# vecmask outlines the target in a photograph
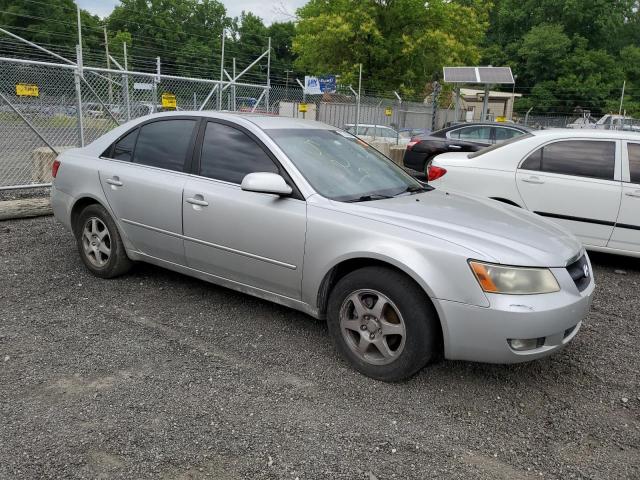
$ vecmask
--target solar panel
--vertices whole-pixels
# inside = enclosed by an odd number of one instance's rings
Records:
[[[510,67],[443,67],[444,77],[444,82],[449,83],[465,83],[488,84],[514,84],[514,79]]]
[[[477,83],[478,81],[475,67],[444,67],[444,81],[448,83]]]
[[[514,79],[510,67],[478,67],[478,71],[480,79],[480,83],[493,84],[514,84]]]

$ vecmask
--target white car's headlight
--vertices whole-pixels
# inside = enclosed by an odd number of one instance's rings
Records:
[[[556,292],[560,290],[559,284],[551,271],[546,268],[538,268],[516,267],[504,266],[476,261],[469,261],[469,264],[477,280],[484,291],[489,293],[512,294],[539,294]]]

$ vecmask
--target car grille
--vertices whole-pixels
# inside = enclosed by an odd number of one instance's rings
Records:
[[[568,272],[576,285],[576,286],[580,292],[584,291],[588,286],[590,284],[592,275],[587,259],[586,255],[583,254],[579,259],[566,267]]]

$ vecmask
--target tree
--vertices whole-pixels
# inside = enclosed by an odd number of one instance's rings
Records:
[[[27,0],[0,0],[0,24],[10,31],[28,40],[41,45],[72,60],[75,60],[75,46],[77,42],[77,9],[73,0],[51,0],[47,2],[34,2]],[[83,46],[90,50],[96,50],[100,48],[101,42],[100,21],[98,17],[91,14],[81,9],[81,16],[83,28]],[[21,56],[31,56],[50,60],[54,59],[32,49],[20,48]]]
[[[131,36],[131,63],[134,68],[150,70],[149,57],[162,56],[163,71],[178,74],[189,75],[210,76],[215,64],[219,65],[220,57],[220,40],[223,29],[231,27],[232,21],[226,14],[226,10],[223,4],[216,0],[121,0],[121,4],[117,6],[107,20],[108,29],[112,32],[128,32]]]
[[[462,2],[435,0],[427,3],[416,0],[336,0],[332,1],[312,0],[298,11],[299,20],[293,43],[293,52],[299,56],[294,63],[298,69],[313,74],[340,74],[344,83],[355,83],[359,63],[363,63],[363,70],[367,89],[385,91],[400,90],[406,95],[422,95],[426,85],[439,76],[443,65],[451,64],[477,63],[481,52],[479,45],[482,40],[487,23],[487,3],[477,0]]]

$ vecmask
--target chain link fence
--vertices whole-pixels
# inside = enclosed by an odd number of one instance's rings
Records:
[[[116,126],[136,118],[163,110],[217,110],[277,115],[321,121],[343,129],[356,124],[392,128],[405,139],[418,133],[430,131],[434,120],[432,106],[419,102],[411,102],[363,95],[360,99],[350,90],[329,94],[306,96],[299,87],[257,85],[233,81],[222,82],[209,79],[181,77],[161,74],[89,67],[80,68],[74,64],[52,63],[3,57],[0,61],[0,190],[48,185],[51,181],[50,166],[56,155],[66,149],[88,144]]]

